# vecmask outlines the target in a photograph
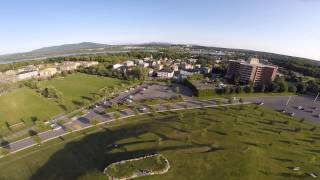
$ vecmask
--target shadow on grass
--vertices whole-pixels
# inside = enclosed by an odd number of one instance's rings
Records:
[[[143,147],[143,143],[155,142],[152,140],[138,140],[135,142],[124,142],[118,145],[116,145],[118,141],[125,140],[133,137],[137,137],[150,131],[151,124],[147,123],[141,123],[133,125],[127,125],[122,127],[122,128],[110,130],[107,129],[97,133],[88,135],[79,141],[71,142],[67,143],[62,149],[56,152],[49,158],[47,162],[34,173],[30,179],[34,180],[41,179],[76,179],[89,171],[97,171],[102,172],[105,167],[112,163],[123,160],[139,157],[143,155],[152,154],[159,152],[183,149],[198,147],[194,145],[187,145],[187,144],[178,146],[175,144],[173,145],[160,147],[160,146]],[[136,144],[142,149],[137,149],[131,150],[124,147],[127,145],[133,145]],[[114,152],[114,150],[118,148],[125,151],[119,152]],[[160,133],[154,133],[158,135]]]

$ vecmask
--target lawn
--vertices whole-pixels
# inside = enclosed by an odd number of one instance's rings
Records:
[[[65,110],[58,105],[54,100],[50,100],[45,98],[35,91],[25,87],[24,88],[20,88],[6,94],[0,96],[0,121],[4,122],[8,122],[10,125],[24,121],[27,122],[33,119],[41,120],[45,121],[55,116],[65,112]],[[63,97],[69,105],[74,108],[74,105],[80,102],[84,99],[92,100],[92,98],[95,93],[99,93],[100,89],[108,86],[112,86],[116,87],[120,86],[123,82],[117,79],[101,77],[90,75],[76,73],[63,78],[58,77],[58,78],[41,82],[45,86],[51,85],[63,93]]]
[[[315,125],[289,117],[261,106],[249,105],[243,106],[224,107],[172,112],[160,113],[135,117],[114,122],[105,127],[83,133],[74,133],[67,137],[61,138],[10,156],[0,159],[0,179],[107,179],[103,173],[104,168],[112,163],[148,154],[160,153],[166,157],[172,166],[166,174],[140,178],[143,179],[209,179],[229,179],[259,180],[280,179],[293,179],[310,178],[304,173],[320,172],[320,127]],[[300,167],[299,171],[292,171],[290,167]]]
[[[21,88],[15,90],[12,92],[0,96],[0,121],[6,121],[10,124],[18,123],[24,121],[28,121],[35,118],[39,120],[46,120],[53,116],[63,112],[63,110],[54,101],[43,98],[42,96],[30,89],[26,88]]]
[[[72,102],[75,104],[79,104],[83,99],[92,100],[94,95],[100,92],[99,91],[99,90],[105,87],[111,87],[109,86],[117,87],[121,85],[121,83],[125,83],[126,82],[113,78],[101,77],[97,76],[84,74],[80,73],[77,73],[69,75],[66,77],[60,77],[55,79],[42,82],[42,85],[47,86],[51,86],[55,87],[58,91],[62,92],[63,96],[67,101]]]

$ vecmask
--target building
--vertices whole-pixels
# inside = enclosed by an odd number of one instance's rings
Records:
[[[84,61],[80,62],[83,67],[87,67],[94,66],[99,64],[99,62],[95,61]]]
[[[179,71],[179,65],[175,63],[176,64],[172,64],[171,67],[174,71]]]
[[[265,85],[269,84],[275,79],[277,72],[277,67],[269,65],[267,65],[259,63],[259,59],[255,58],[249,58],[249,60],[248,61],[240,60],[230,60],[229,62],[229,66],[226,77],[230,79],[233,79],[237,74],[239,77],[239,82],[247,84],[245,83],[251,82],[256,85],[260,85],[265,84]]]
[[[174,71],[170,69],[163,69],[157,72],[157,77],[163,79],[171,79],[173,77],[174,73]]]
[[[66,62],[62,62],[60,65],[60,70],[63,71],[70,71],[75,70],[82,64],[79,62],[65,61]]]
[[[116,64],[112,65],[113,70],[114,69],[117,69],[123,66],[122,64]]]
[[[149,63],[144,62],[144,63],[138,65],[143,68],[149,67]]]
[[[184,63],[181,64],[181,69],[193,69],[194,68],[192,64]]]
[[[38,71],[24,71],[26,72],[21,72],[17,74],[16,73],[16,77],[18,81],[23,80],[25,80],[33,78],[38,77]]]
[[[155,69],[158,70],[162,70],[164,66],[161,64],[159,64],[155,66]]]
[[[202,67],[201,70],[202,73],[206,74],[210,74],[212,70],[212,68],[208,67]]]
[[[196,69],[181,69],[180,71],[180,75],[183,76],[191,76],[197,74],[201,74],[201,71]]]
[[[124,66],[129,67],[134,66],[134,62],[132,61],[125,61],[123,64]]]
[[[39,75],[41,78],[50,77],[54,75],[58,72],[56,68],[47,68],[39,71]]]

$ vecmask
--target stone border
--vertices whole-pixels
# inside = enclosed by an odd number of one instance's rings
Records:
[[[160,154],[154,154],[152,155],[148,155],[137,158],[130,159],[126,160],[124,160],[117,162],[111,164],[106,167],[103,172],[107,177],[110,180],[126,180],[141,177],[146,176],[159,175],[167,173],[170,168],[170,164],[167,158]],[[109,175],[107,173],[108,168],[109,168],[114,165],[121,164],[123,164],[127,162],[137,161],[140,160],[152,157],[156,157],[154,156],[159,156],[163,158],[164,158],[166,165],[164,169],[159,171],[143,172],[145,173],[137,172],[133,172],[133,175],[129,176],[131,177],[126,177],[116,178]]]

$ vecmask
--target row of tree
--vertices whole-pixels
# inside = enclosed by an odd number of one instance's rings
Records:
[[[93,66],[85,68],[81,68],[77,71],[84,73],[89,74],[115,78],[132,81],[142,81],[146,80],[148,76],[148,72],[147,69],[140,67],[134,67],[130,70],[125,71],[127,70],[121,71],[112,69],[108,64],[103,63],[96,66]]]

